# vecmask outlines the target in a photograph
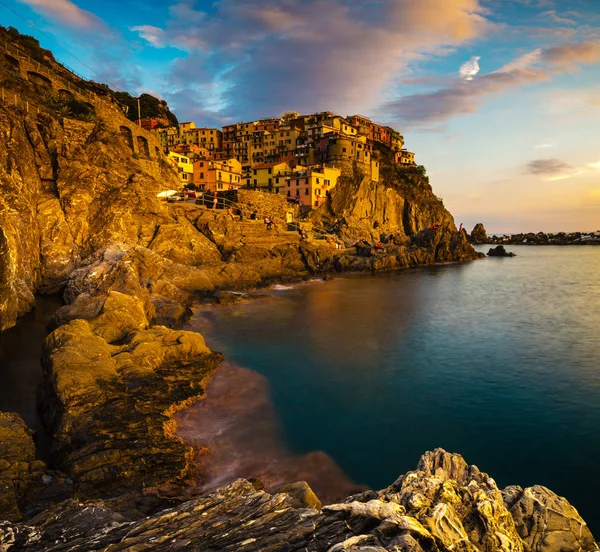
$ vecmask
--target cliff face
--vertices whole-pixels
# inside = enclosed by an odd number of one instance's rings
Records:
[[[154,155],[134,155],[119,130],[120,116],[109,112],[100,120],[94,123],[65,118],[61,121],[48,117],[25,117],[19,110],[0,104],[0,249],[0,330],[11,326],[19,316],[33,305],[33,293],[42,286],[52,289],[64,282],[72,270],[88,255],[108,244],[118,242],[130,246],[151,241],[157,225],[169,219],[165,207],[154,198],[162,186],[177,186],[177,178],[169,166],[153,148]],[[150,143],[153,137],[146,134],[140,137]]]
[[[396,165],[383,156],[380,181],[376,183],[358,173],[352,177],[341,177],[337,186],[331,191],[331,201],[320,208],[314,215],[315,221],[325,226],[331,226],[339,230],[342,235],[350,239],[364,238],[377,241],[382,233],[394,233],[398,231],[401,236],[413,236],[437,222],[446,231],[456,231],[453,218],[433,192],[427,177],[411,168],[405,169]]]

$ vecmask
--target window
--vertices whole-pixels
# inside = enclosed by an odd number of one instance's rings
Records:
[[[330,180],[325,179],[324,181],[325,185],[329,186],[330,184]]]
[[[222,183],[217,183],[217,189],[223,189],[223,187]]]
[[[300,179],[296,179],[296,186],[299,186],[300,182]]]
[[[199,175],[200,180],[201,179],[204,179],[204,174],[202,171]]]
[[[268,174],[272,174],[272,168],[269,168],[268,170]]]
[[[320,183],[320,179],[318,178],[316,178],[316,183],[319,184]]]
[[[187,180],[188,179],[188,175],[187,173],[183,173],[182,176],[183,180]]]
[[[253,182],[256,187],[257,184],[257,179],[253,179],[255,180]]]
[[[298,189],[296,189],[296,197],[299,197],[300,193],[300,190]]]
[[[279,181],[279,177],[276,177],[275,179],[275,183],[277,183],[278,185]]]
[[[229,177],[229,181],[232,182],[232,175],[230,172]]]
[[[204,163],[202,162],[200,162],[199,165],[200,167],[204,167]]]
[[[288,189],[287,193],[287,197],[290,197],[291,195],[291,193]]]
[[[309,188],[305,188],[305,195],[309,195]]]
[[[272,185],[272,178],[268,178],[268,184],[271,185]]]
[[[345,148],[343,148],[343,153],[346,153],[347,149]]]
[[[218,172],[218,180],[221,180],[222,178],[222,173],[220,172]]]
[[[254,169],[253,172],[254,175],[257,175],[257,169]]]
[[[289,188],[291,184],[291,181],[288,181],[287,185],[288,185]]]

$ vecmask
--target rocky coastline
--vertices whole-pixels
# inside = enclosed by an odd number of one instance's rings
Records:
[[[209,349],[200,334],[177,329],[200,301],[226,301],[228,291],[245,291],[280,282],[347,271],[374,272],[446,262],[463,262],[479,257],[422,175],[406,175],[388,165],[381,183],[372,183],[358,174],[347,174],[312,219],[315,228],[332,228],[346,247],[341,250],[320,239],[303,240],[294,232],[269,233],[259,223],[242,223],[226,212],[189,204],[169,205],[155,198],[159,190],[177,185],[177,174],[165,160],[154,135],[133,126],[113,105],[100,98],[94,100],[94,121],[27,113],[0,103],[0,331],[13,326],[34,304],[36,293],[61,293],[66,305],[56,312],[43,351],[43,382],[38,405],[52,438],[50,466],[37,459],[31,433],[17,414],[4,412],[0,418],[0,520],[0,551],[33,550],[512,550],[593,550],[595,546],[588,528],[568,502],[543,488],[498,490],[494,481],[458,456],[440,450],[424,455],[417,468],[383,491],[370,491],[318,510],[303,484],[272,495],[261,490],[259,482],[238,481],[200,496],[189,496],[194,451],[175,435],[174,412],[201,398],[223,356]],[[135,153],[121,129],[135,131],[147,154]],[[357,243],[374,242],[383,232],[394,236],[379,249]],[[285,202],[285,198],[263,198],[255,191],[254,201]]]

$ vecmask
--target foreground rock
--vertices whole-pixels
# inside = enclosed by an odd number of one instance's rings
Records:
[[[125,551],[247,551],[360,552],[397,551],[542,552],[591,551],[598,549],[588,528],[568,502],[542,487],[524,489],[510,487],[502,493],[491,478],[476,467],[467,465],[461,456],[438,449],[423,455],[416,470],[401,477],[389,487],[380,491],[370,491],[350,497],[343,503],[326,505],[321,511],[312,508],[285,493],[268,494],[244,480],[237,480],[183,504],[135,522],[99,504],[67,502],[23,524],[0,524],[0,544],[6,552],[14,550],[58,552]]]
[[[194,332],[176,331],[160,326],[145,329],[140,317],[135,328],[129,312],[112,310],[109,316],[102,314],[90,322],[81,319],[73,320],[54,331],[46,340],[44,355],[44,384],[41,408],[47,425],[53,436],[52,453],[54,466],[66,473],[73,481],[75,492],[82,497],[112,496],[145,487],[164,486],[181,483],[187,474],[190,452],[174,434],[175,427],[169,416],[177,409],[202,396],[206,381],[221,360],[221,355],[212,353],[205,344],[202,336]],[[125,296],[132,312],[143,311],[141,300]],[[106,301],[116,300],[113,293]],[[118,344],[111,344],[107,340],[118,340]]]

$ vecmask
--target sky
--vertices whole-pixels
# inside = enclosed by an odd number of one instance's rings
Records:
[[[165,99],[180,121],[194,120],[198,126],[216,126],[294,111],[305,113],[328,110],[344,115],[362,114],[402,132],[407,147],[426,168],[434,190],[455,217],[469,229],[482,221],[489,233],[588,231],[600,229],[600,0],[160,0],[0,0],[0,24],[34,36],[60,60],[80,74],[136,95],[143,92]]]

